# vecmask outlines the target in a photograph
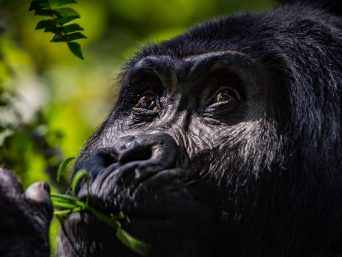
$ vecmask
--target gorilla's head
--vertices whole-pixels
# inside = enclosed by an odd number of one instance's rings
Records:
[[[121,77],[121,91],[115,107],[103,124],[85,146],[75,166],[75,170],[85,168],[92,178],[89,190],[91,204],[105,213],[115,213],[121,210],[129,216],[132,222],[123,226],[132,235],[152,245],[151,257],[198,257],[319,256],[336,251],[335,245],[342,220],[341,109],[342,73],[342,19],[318,8],[296,4],[282,6],[268,13],[255,15],[247,14],[214,20],[199,25],[171,40],[144,48],[124,67]],[[115,231],[86,214],[74,214],[66,222],[62,236],[61,256],[123,257],[136,255],[119,243],[115,237]],[[79,197],[86,197],[87,190],[84,184],[79,191]]]

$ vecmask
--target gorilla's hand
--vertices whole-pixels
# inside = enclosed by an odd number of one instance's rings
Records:
[[[0,256],[5,257],[22,257],[26,256],[39,257],[49,257],[49,238],[48,236],[49,226],[52,216],[52,206],[49,195],[49,187],[46,183],[40,182],[33,184],[24,192],[21,185],[13,174],[5,170],[0,168]]]

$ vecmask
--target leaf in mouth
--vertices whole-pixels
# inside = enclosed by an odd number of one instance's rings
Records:
[[[121,221],[123,220],[130,223],[130,218],[121,211],[116,214],[111,214],[107,215],[96,209],[89,204],[89,193],[84,201],[78,198],[77,197],[77,191],[76,193],[77,186],[82,179],[86,179],[87,183],[87,187],[89,190],[89,173],[85,170],[79,170],[73,178],[71,185],[71,195],[66,194],[52,193],[51,198],[53,205],[55,209],[54,214],[60,221],[65,220],[70,214],[80,212],[85,212],[89,213],[99,220],[111,227],[116,231],[116,236],[119,241],[124,245],[134,252],[143,256],[147,255],[151,248],[150,245],[134,237],[124,230],[121,225]]]

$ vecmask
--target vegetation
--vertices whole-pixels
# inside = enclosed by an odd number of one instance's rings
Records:
[[[63,6],[74,3],[78,3],[74,0],[32,0],[29,10],[34,12],[35,15],[43,16],[44,17],[48,16],[50,18],[41,20],[37,23],[36,30],[42,29],[46,32],[50,32],[54,34],[54,35],[50,42],[66,42],[70,50],[73,54],[83,60],[83,56],[80,44],[73,41],[80,39],[86,38],[83,34],[79,32],[84,30],[79,24],[75,23],[70,24],[73,20],[80,18],[78,12],[73,9],[68,7]]]
[[[51,194],[52,202],[55,210],[54,215],[61,221],[67,218],[71,214],[76,212],[81,213],[87,213],[92,215],[96,218],[114,229],[117,239],[127,247],[133,251],[141,255],[146,256],[151,246],[135,238],[128,233],[123,229],[121,225],[121,221],[123,220],[130,223],[130,219],[122,212],[115,214],[107,215],[96,209],[89,204],[89,193],[87,198],[82,202],[82,199],[78,199],[76,189],[79,183],[82,179],[89,180],[89,176],[86,170],[79,170],[75,175],[71,184],[71,195],[67,194],[63,194],[55,193]],[[60,166],[59,170],[61,173],[72,159],[68,157]]]

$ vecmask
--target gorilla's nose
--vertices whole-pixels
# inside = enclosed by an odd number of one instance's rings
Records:
[[[96,177],[100,171],[101,174],[105,170],[114,170],[120,168],[120,169],[133,171],[138,178],[143,173],[152,173],[167,169],[180,167],[181,163],[184,158],[180,158],[181,149],[170,135],[163,133],[157,133],[155,134],[132,136],[127,136],[117,139],[114,143],[112,147],[98,149],[90,159],[86,165],[85,169],[90,173],[92,177]]]
[[[166,134],[152,134],[154,135],[130,136],[121,138],[114,144],[114,148],[118,156],[118,161],[120,164],[124,164],[132,162],[143,161],[159,162],[164,164],[165,168],[167,168],[173,165],[175,161],[178,147],[176,143],[170,135]]]

